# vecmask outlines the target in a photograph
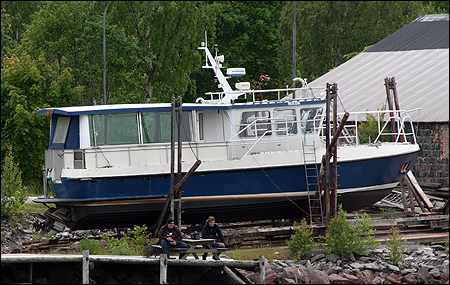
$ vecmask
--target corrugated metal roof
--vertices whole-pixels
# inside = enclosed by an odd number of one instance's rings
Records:
[[[425,15],[418,18],[404,27],[374,45],[364,52],[396,51],[434,49],[449,48],[449,14],[438,14],[436,15]]]
[[[323,86],[327,83],[338,83],[338,95],[344,106],[338,105],[338,111],[356,111],[375,110],[386,104],[386,92],[384,81],[386,77],[395,77],[400,106],[402,110],[420,108],[420,112],[416,112],[412,119],[417,122],[449,122],[449,60],[448,37],[448,14],[446,14],[447,36],[446,34],[447,48],[404,50],[402,46],[399,51],[386,51],[368,52],[369,49],[308,84],[313,87]],[[413,23],[422,24],[414,28],[422,33],[428,33],[430,20],[432,15],[425,15],[425,20],[416,19]],[[391,45],[399,39],[398,35],[392,37],[395,33],[376,44],[382,43],[386,47]],[[413,37],[409,40],[411,46],[420,47],[425,39],[424,37]],[[435,42],[445,42],[445,37],[439,32],[441,39],[435,36]],[[441,23],[442,18],[437,17]],[[405,29],[408,25],[398,31]],[[390,38],[392,42],[386,41]]]

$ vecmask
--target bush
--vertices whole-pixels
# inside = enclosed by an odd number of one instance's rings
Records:
[[[312,238],[313,230],[307,227],[307,223],[305,218],[303,218],[300,227],[297,226],[297,223],[294,223],[295,232],[287,242],[288,247],[292,254],[295,260],[300,260],[304,256],[311,251],[314,245],[314,239]]]
[[[402,255],[404,252],[401,247],[403,246],[404,242],[399,234],[399,229],[396,227],[392,227],[390,230],[392,234],[388,240],[386,240],[386,244],[389,250],[390,250],[389,255],[390,259],[394,264],[398,264],[402,259]]]
[[[22,209],[28,196],[26,187],[23,186],[22,181],[21,172],[19,168],[14,161],[11,144],[9,145],[2,165],[1,184],[1,217],[3,218],[9,215],[12,211],[16,213]]]
[[[137,225],[131,232],[132,237],[126,236],[126,235],[119,239],[113,237],[107,236],[103,236],[101,242],[85,238],[80,241],[80,251],[89,250],[89,254],[112,255],[142,255],[146,246],[152,243],[145,241],[151,237],[151,233],[146,233],[147,228],[145,224],[141,227]]]
[[[357,214],[355,218],[355,223],[353,226],[347,219],[346,213],[342,208],[342,203],[338,210],[337,216],[331,220],[328,231],[326,232],[325,241],[327,245],[326,250],[327,254],[338,254],[343,259],[346,254],[361,254],[370,248],[376,248],[379,244],[379,243],[374,236],[375,229],[373,229],[368,215],[364,214],[361,219]]]

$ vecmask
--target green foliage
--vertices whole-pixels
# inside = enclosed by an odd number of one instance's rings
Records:
[[[327,246],[326,248],[327,254],[339,254],[343,260],[345,254],[362,254],[368,249],[375,248],[379,245],[374,236],[375,229],[373,229],[369,216],[365,214],[360,218],[357,214],[355,218],[355,223],[353,226],[347,219],[346,213],[342,208],[342,203],[339,207],[338,212],[336,217],[330,221],[329,229],[326,233],[325,240]]]
[[[134,230],[131,231],[131,237],[126,235],[119,239],[109,236],[103,236],[101,242],[94,240],[85,238],[80,241],[80,251],[89,250],[89,253],[95,255],[142,255],[143,252],[146,246],[153,244],[146,240],[150,238],[151,234],[146,232],[147,226],[146,228],[145,223],[142,227],[138,226],[135,226]]]
[[[21,210],[24,206],[26,200],[28,196],[26,188],[22,184],[21,172],[17,165],[14,161],[14,157],[12,153],[12,147],[9,145],[7,148],[7,153],[2,164],[1,185],[1,217],[3,218],[9,215],[11,211],[17,212]]]
[[[386,244],[389,250],[390,250],[389,255],[390,259],[394,264],[398,264],[402,259],[402,255],[404,252],[401,247],[403,246],[404,242],[399,234],[399,229],[396,227],[391,227],[391,229],[390,230],[392,234],[388,240],[386,240]]]
[[[287,242],[289,250],[290,250],[295,260],[300,260],[303,256],[311,251],[314,245],[314,239],[312,238],[313,230],[307,226],[306,218],[303,218],[299,227],[295,222],[294,224],[295,232]]]
[[[14,157],[22,172],[23,183],[27,186],[36,185],[42,185],[42,167],[44,163],[44,151],[48,147],[49,127],[49,117],[36,115],[37,110],[45,107],[67,105],[74,98],[79,96],[80,88],[71,88],[72,76],[69,69],[61,71],[56,63],[49,65],[41,53],[36,60],[26,53],[19,55],[6,56],[2,59],[1,82],[1,127],[1,141],[11,143]],[[2,160],[6,152],[6,144],[2,143]]]
[[[433,14],[437,9],[420,1],[304,1],[296,3],[296,49],[296,76],[306,78],[310,82],[349,59],[344,56],[359,51],[365,47],[376,43],[403,27],[422,14]],[[294,9],[293,5],[295,1],[289,1],[283,6],[279,24],[279,34],[278,65],[284,81],[288,84],[292,84],[293,13]]]
[[[374,141],[383,127],[385,123],[385,113],[377,113],[375,114],[366,114],[366,120],[360,123],[358,127],[358,137],[361,144],[369,143],[374,143]],[[391,137],[386,135],[381,135],[378,141],[385,142],[391,140]],[[391,130],[385,128],[382,133],[386,133],[391,132]],[[382,108],[377,108],[377,110],[381,111],[385,110],[385,106],[380,107]],[[380,125],[377,124],[379,120]]]

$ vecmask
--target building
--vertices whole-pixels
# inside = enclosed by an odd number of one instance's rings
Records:
[[[404,110],[421,109],[412,114],[416,135],[422,151],[413,172],[418,182],[441,183],[443,187],[449,187],[449,39],[449,14],[422,15],[402,28],[351,59],[310,83],[309,87],[322,86],[328,83],[337,83],[339,100],[338,112],[366,110],[376,110],[387,105],[386,90],[384,83],[385,78],[395,77],[400,109]]]

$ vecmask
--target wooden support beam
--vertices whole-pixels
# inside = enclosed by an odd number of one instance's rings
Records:
[[[246,282],[245,282],[229,268],[230,267],[224,266],[223,268],[226,273],[236,282],[238,283],[236,284],[246,284]]]
[[[413,189],[416,193],[420,201],[421,202],[422,202],[429,211],[434,208],[433,204],[430,201],[426,195],[423,191],[416,179],[411,171],[408,171],[406,174],[407,179],[409,180]]]

